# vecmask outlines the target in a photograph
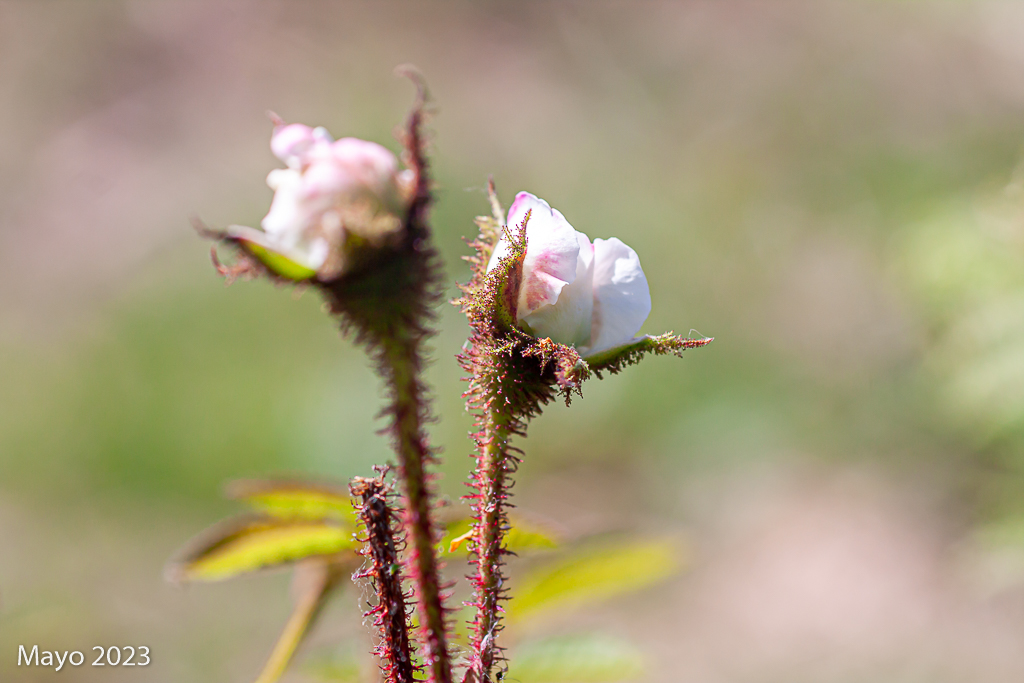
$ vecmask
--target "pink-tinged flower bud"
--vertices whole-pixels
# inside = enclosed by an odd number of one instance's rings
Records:
[[[318,142],[331,143],[331,138],[324,128],[313,129],[302,124],[289,124],[287,125],[280,125],[275,128],[271,141],[271,150],[275,156],[292,168],[299,168],[303,165],[303,161]]]
[[[380,247],[399,231],[411,193],[411,173],[400,170],[396,155],[379,144],[354,138],[345,138],[335,141],[325,129],[296,124],[278,123],[271,138],[271,150],[288,168],[271,170],[266,182],[275,193],[270,209],[262,221],[263,232],[239,226],[229,228],[230,236],[259,248],[253,253],[273,252],[300,267],[289,272],[332,277],[344,271],[352,248]]]
[[[508,212],[507,225],[511,228],[520,225],[529,211],[530,217],[526,230],[527,243],[517,304],[517,322],[537,337],[548,337],[559,343],[575,346],[580,355],[586,358],[635,341],[635,336],[652,310],[648,284],[635,251],[616,238],[590,240],[587,235],[574,229],[562,215],[545,201],[527,192],[520,192]],[[491,271],[510,250],[508,238],[503,236],[491,256],[487,271]]]

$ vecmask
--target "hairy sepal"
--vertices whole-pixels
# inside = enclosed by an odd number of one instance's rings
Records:
[[[462,287],[466,295],[452,303],[461,306],[474,326],[493,329],[491,337],[506,335],[528,338],[529,335],[520,330],[516,322],[519,291],[522,282],[523,264],[526,252],[526,227],[530,218],[529,212],[521,224],[514,228],[500,226],[495,219],[488,217],[477,217],[477,224],[482,231],[478,239],[470,243],[476,250],[477,254],[469,259],[475,273],[470,284]],[[492,253],[503,231],[508,236],[510,248],[507,255],[501,258],[493,270],[487,273],[487,267]]]
[[[303,264],[294,256],[274,249],[270,246],[257,241],[236,236],[226,236],[225,240],[233,243],[240,249],[256,259],[271,273],[280,278],[294,282],[300,282],[312,279],[317,275],[317,271]]]
[[[658,335],[647,335],[624,345],[588,357],[586,361],[592,371],[600,378],[602,372],[606,371],[614,374],[629,366],[638,363],[646,354],[682,356],[685,350],[706,346],[713,341],[713,337],[690,338],[678,336],[671,332]]]

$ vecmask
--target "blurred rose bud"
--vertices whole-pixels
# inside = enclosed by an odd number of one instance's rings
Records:
[[[383,247],[401,231],[403,218],[412,190],[413,177],[411,171],[400,171],[398,160],[392,152],[379,144],[354,138],[345,138],[335,141],[324,128],[311,128],[304,125],[279,123],[275,128],[271,142],[271,150],[288,168],[271,170],[266,182],[275,193],[270,209],[261,224],[263,231],[241,226],[230,226],[228,235],[241,242],[266,265],[278,274],[291,279],[306,279],[315,275],[328,279],[343,273],[357,249]]]
[[[548,203],[527,192],[520,192],[509,210],[507,224],[511,229],[521,224],[527,213],[531,212],[526,230],[527,244],[517,302],[517,321],[526,330],[540,338],[547,337],[558,343],[575,346],[580,356],[586,358],[632,342],[651,311],[651,300],[647,281],[636,253],[617,238],[589,240],[587,235],[574,229],[559,211],[552,209]],[[509,254],[508,236],[500,240],[490,259],[488,271],[496,267],[500,258]]]

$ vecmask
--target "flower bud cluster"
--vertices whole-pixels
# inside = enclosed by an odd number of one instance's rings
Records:
[[[324,295],[328,309],[368,352],[387,387],[389,431],[397,458],[403,508],[400,520],[390,506],[382,477],[358,480],[351,492],[363,499],[360,513],[367,528],[372,566],[364,575],[373,578],[379,601],[371,611],[381,630],[382,672],[389,683],[410,683],[416,672],[410,652],[418,647],[426,681],[448,683],[453,681],[446,590],[440,581],[429,467],[438,462],[423,425],[431,418],[422,377],[425,339],[431,334],[432,308],[442,292],[441,267],[430,241],[429,208],[433,200],[422,132],[425,89],[413,74],[420,91],[402,140],[408,169],[402,170],[395,154],[379,144],[354,138],[333,139],[325,129],[276,121],[270,149],[285,166],[271,171],[266,181],[275,194],[260,229],[231,225],[225,234],[200,228],[202,233],[231,244],[243,254],[234,267],[217,267],[228,278],[268,271],[275,280],[308,281]],[[589,376],[618,371],[648,355],[678,354],[711,342],[672,334],[637,336],[653,308],[648,283],[636,252],[617,238],[591,240],[542,199],[520,191],[505,216],[491,182],[489,190],[493,216],[477,218],[481,233],[473,243],[472,276],[456,303],[465,311],[473,332],[458,359],[468,376],[467,407],[475,416],[476,467],[471,477],[473,522],[470,539],[475,611],[471,647],[463,680],[491,681],[496,669],[503,671],[503,647],[498,643],[508,586],[504,568],[509,500],[521,452],[510,444],[513,436],[525,437],[528,422],[561,393],[567,404]],[[415,595],[419,627],[413,643],[409,638],[406,599]],[[407,596],[402,576],[416,587]]]

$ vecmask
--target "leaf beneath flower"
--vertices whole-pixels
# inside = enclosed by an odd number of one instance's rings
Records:
[[[282,480],[240,480],[231,483],[227,488],[227,498],[241,501],[266,514],[283,519],[316,521],[323,520],[333,520],[354,529],[357,521],[351,498],[347,489],[320,483]]]
[[[675,574],[681,567],[676,544],[666,541],[650,541],[598,546],[580,551],[556,563],[535,570],[516,583],[515,599],[509,602],[507,610],[509,621],[517,621],[536,614],[557,609],[560,614],[573,608],[644,588]]]
[[[308,557],[333,555],[348,550],[354,551],[355,543],[350,529],[326,522],[292,521],[265,516],[249,516],[227,520],[207,530],[191,542],[168,567],[167,574],[171,581],[217,581],[267,568],[288,564]]]

